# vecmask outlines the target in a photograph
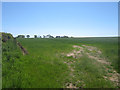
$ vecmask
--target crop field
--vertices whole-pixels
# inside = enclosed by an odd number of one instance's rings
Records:
[[[27,38],[11,39],[6,42],[2,42],[2,87],[5,88],[116,88],[120,87],[119,82],[119,78],[120,74],[118,62],[118,38],[116,37],[95,37],[91,38],[51,38],[53,39],[47,38]],[[22,48],[16,43],[20,43],[23,48]]]

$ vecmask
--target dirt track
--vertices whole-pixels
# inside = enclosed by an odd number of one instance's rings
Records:
[[[23,54],[23,55],[27,55],[28,53],[28,51],[24,48],[23,47],[18,41],[17,44],[20,48]]]
[[[81,46],[73,45],[73,49],[74,48],[72,52],[71,50],[71,52],[66,54],[67,57],[71,57],[72,55],[72,57],[77,59],[77,58],[82,56],[82,53],[86,54],[88,57],[89,58],[93,59],[99,62],[100,63],[102,63],[105,69],[105,71],[106,71],[108,76],[103,76],[104,79],[108,79],[113,82],[115,83],[115,85],[119,86],[119,80],[120,74],[116,72],[113,68],[113,66],[112,68],[111,65],[112,64],[104,59],[106,58],[100,58],[100,55],[103,53],[97,48],[92,46],[82,45],[82,48]],[[70,65],[71,63],[75,63],[73,62],[67,62],[69,63],[65,62],[63,63],[67,63],[68,66],[72,74],[73,77],[74,75],[74,70]],[[72,83],[67,83],[67,88],[78,88],[75,86],[74,84],[74,87]],[[111,69],[108,68],[104,66],[105,64],[110,67],[111,67],[111,68]],[[94,54],[94,55],[90,52],[95,51],[97,52]],[[113,73],[109,73],[108,71],[109,70]],[[84,51],[86,50],[90,51],[88,52]]]

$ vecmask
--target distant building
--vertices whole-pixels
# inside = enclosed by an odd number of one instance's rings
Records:
[[[46,35],[45,38],[50,38],[50,35]]]
[[[49,34],[49,35],[44,36],[44,38],[55,38]]]

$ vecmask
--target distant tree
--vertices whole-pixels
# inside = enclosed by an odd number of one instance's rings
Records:
[[[45,35],[43,35],[43,38],[45,38]]]
[[[40,38],[42,38],[41,35]]]
[[[63,36],[63,38],[70,38],[67,36]]]
[[[27,35],[27,38],[31,37],[29,36],[31,35]]]
[[[37,35],[34,35],[34,38],[37,38]]]
[[[47,37],[45,38],[55,38],[49,34],[45,36]]]
[[[24,34],[23,36],[22,34],[22,38],[25,38]]]
[[[48,37],[51,38],[55,38],[52,36]]]
[[[47,37],[45,38],[50,38],[51,35],[49,34],[45,36]]]
[[[15,38],[25,38],[25,36],[23,35],[19,35]]]
[[[56,38],[60,38],[60,36],[56,36]]]
[[[67,36],[63,36],[60,38],[70,38]]]

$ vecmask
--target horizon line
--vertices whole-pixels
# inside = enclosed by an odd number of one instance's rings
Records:
[[[34,38],[34,35],[37,35],[37,37],[43,36],[41,37],[45,36],[50,35],[54,37],[59,36],[66,36],[71,37],[78,38],[91,37],[120,37],[120,35],[116,35],[104,36],[81,36],[69,35],[57,35],[45,34],[41,35],[37,34],[32,35],[30,34],[17,34],[15,35],[11,33],[9,34],[12,34],[13,37],[17,37],[19,35],[24,35],[26,37],[28,35],[30,35],[30,38]],[[0,33],[10,33],[8,32],[0,32]]]

